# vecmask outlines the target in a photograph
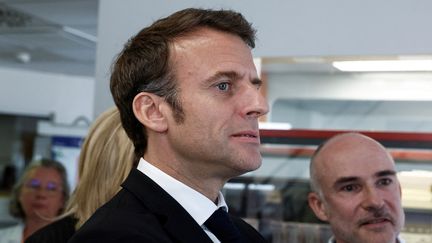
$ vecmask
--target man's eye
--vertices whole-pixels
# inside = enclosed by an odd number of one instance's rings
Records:
[[[380,185],[390,185],[392,182],[392,180],[388,178],[385,178],[378,181],[379,186]]]
[[[353,185],[347,185],[343,187],[342,186],[342,191],[351,192],[356,190],[357,188],[357,186]]]
[[[225,82],[217,84],[217,88],[222,91],[227,91],[229,89],[230,85],[229,83]]]

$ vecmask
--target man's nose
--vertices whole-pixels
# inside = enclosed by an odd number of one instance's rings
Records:
[[[246,101],[245,99],[244,115],[248,117],[257,118],[268,113],[269,109],[269,105],[266,98],[264,96],[259,89],[255,88],[257,87],[253,85],[251,85],[245,93]]]
[[[363,208],[368,211],[373,211],[382,208],[384,204],[384,202],[383,198],[381,194],[377,189],[373,188],[367,188],[364,192],[363,198],[362,205]]]

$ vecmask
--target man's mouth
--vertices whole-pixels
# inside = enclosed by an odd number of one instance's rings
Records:
[[[235,139],[236,141],[245,143],[250,144],[260,144],[259,134],[258,131],[248,130],[250,131],[242,131],[231,135],[231,137]]]
[[[364,222],[364,224],[373,224],[380,223],[385,221],[389,221],[388,220],[383,218],[378,218],[380,219],[369,220],[371,221]]]
[[[256,131],[251,130],[249,131],[244,131],[236,133],[231,136],[235,137],[242,137],[257,138],[259,135],[260,134]]]
[[[234,134],[233,137],[247,137],[256,138],[257,136],[250,134]]]
[[[364,219],[359,222],[359,225],[362,226],[376,226],[381,225],[386,223],[390,223],[393,221],[388,217],[380,217],[378,218],[374,218]]]

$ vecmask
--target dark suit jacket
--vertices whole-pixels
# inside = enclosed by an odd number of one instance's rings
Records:
[[[75,232],[75,224],[77,223],[77,219],[71,216],[67,216],[52,223],[38,230],[25,240],[25,243],[66,243],[72,236]]]
[[[169,243],[173,242],[190,243],[213,243],[204,231],[180,204],[152,180],[136,169],[133,169],[126,180],[123,184],[123,189],[111,200],[95,212],[95,214],[83,225],[72,238],[68,243],[92,243],[101,242],[105,243],[116,242]],[[233,216],[232,219],[248,242],[265,242],[264,238],[252,227],[239,218]]]

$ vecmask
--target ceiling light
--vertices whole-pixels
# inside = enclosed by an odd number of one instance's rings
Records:
[[[432,60],[372,60],[368,61],[338,61],[331,63],[334,67],[341,71],[354,72],[368,72],[391,71],[432,71]]]
[[[16,53],[16,58],[18,62],[23,63],[25,64],[30,62],[32,57],[30,53],[25,51],[20,52]]]

